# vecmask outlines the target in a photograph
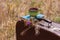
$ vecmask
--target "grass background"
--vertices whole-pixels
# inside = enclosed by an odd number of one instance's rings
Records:
[[[39,8],[39,13],[43,13],[45,16],[45,18],[47,18],[58,23],[60,23],[60,0],[0,0],[0,40],[16,40],[16,38],[15,33],[16,35],[15,30],[16,26],[15,28],[16,23],[20,18],[20,16],[23,16],[28,14],[28,9],[32,7],[35,7]]]

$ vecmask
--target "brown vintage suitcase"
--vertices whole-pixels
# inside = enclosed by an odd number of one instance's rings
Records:
[[[18,21],[16,24],[16,40],[60,40],[60,37],[50,32],[43,29],[40,29],[40,34],[39,35],[35,35],[34,27],[31,27],[23,36],[19,34],[25,29],[29,27],[25,27],[24,21],[22,20],[23,21]]]

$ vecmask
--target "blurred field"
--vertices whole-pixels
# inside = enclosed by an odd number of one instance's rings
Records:
[[[43,13],[45,16],[45,18],[47,18],[53,21],[60,23],[60,0],[0,0],[0,40],[16,40],[15,37],[16,39],[15,32],[15,27],[16,23],[20,16],[22,16],[28,14],[28,9],[31,7],[35,7],[39,8],[39,13]]]

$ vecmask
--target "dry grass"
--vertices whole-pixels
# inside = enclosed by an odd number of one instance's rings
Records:
[[[50,1],[46,0],[39,0],[35,1],[31,0],[33,1],[29,0],[25,0],[27,1],[21,0],[15,0],[11,1],[11,0],[10,1],[6,0],[1,0],[0,3],[0,40],[16,40],[15,37],[16,39],[15,32],[15,27],[16,23],[20,16],[26,15],[28,13],[28,9],[31,7],[35,7],[39,8],[41,11],[38,11],[44,14],[45,16],[46,14],[46,17],[52,20],[54,20],[56,16],[60,16],[60,1],[58,0],[48,0]],[[34,5],[35,6],[33,6],[33,5]]]

